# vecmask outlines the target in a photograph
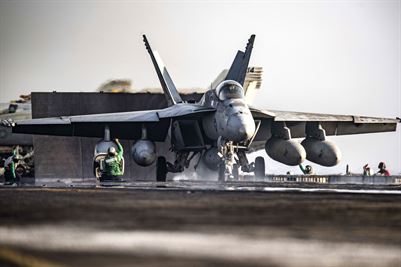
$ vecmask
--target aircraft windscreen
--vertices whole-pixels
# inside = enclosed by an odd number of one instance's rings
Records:
[[[225,81],[216,88],[216,92],[220,100],[225,101],[223,100],[230,99],[234,99],[243,98],[244,96],[244,91],[241,85],[238,83],[234,81]]]

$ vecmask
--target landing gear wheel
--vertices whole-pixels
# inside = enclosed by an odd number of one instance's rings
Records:
[[[225,164],[221,164],[223,163],[219,164],[218,169],[218,181],[221,182],[225,182],[225,173],[226,167],[225,169]]]
[[[18,182],[21,181],[22,177],[26,174],[26,168],[23,166],[20,165],[15,168],[16,179]]]
[[[265,161],[263,157],[256,157],[255,162],[255,168],[254,172],[256,180],[257,179],[263,179],[265,176]]]
[[[166,158],[162,156],[161,156],[157,158],[156,167],[156,181],[159,182],[165,182],[166,180],[167,173],[167,169]]]
[[[234,164],[233,167],[232,176],[233,174],[233,179],[235,180],[239,180],[239,169],[238,164]]]

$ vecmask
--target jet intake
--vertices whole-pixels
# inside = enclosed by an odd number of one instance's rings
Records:
[[[265,144],[265,149],[268,155],[273,159],[277,161],[287,165],[294,166],[301,164],[305,160],[306,156],[305,149],[301,145],[301,144],[294,140],[290,139],[286,140],[275,137],[271,137]]]
[[[305,138],[301,143],[304,148],[305,148],[306,152],[306,157],[308,160],[323,166],[330,167],[337,165],[340,161],[342,156],[340,151],[338,147],[332,142],[328,140],[321,140],[313,138]]]
[[[203,155],[202,158],[203,163],[211,170],[216,170],[218,169],[218,165],[221,161],[221,159],[218,154],[218,150],[216,147],[212,147],[208,149],[207,149]]]
[[[155,160],[156,158],[156,148],[154,143],[148,140],[144,139],[140,139],[133,144],[132,149],[132,155],[134,160],[138,165],[143,166],[148,166],[152,164]]]

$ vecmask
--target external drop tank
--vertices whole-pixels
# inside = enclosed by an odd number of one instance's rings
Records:
[[[300,164],[304,161],[306,157],[306,153],[304,147],[300,143],[295,140],[291,139],[287,140],[278,138],[276,137],[272,137],[267,141],[265,145],[265,149],[268,155],[273,159],[286,165],[295,166]]]
[[[341,152],[337,146],[332,142],[328,140],[321,140],[313,138],[305,138],[301,143],[305,149],[306,153],[306,157],[308,160],[323,166],[330,167],[337,165],[340,161],[342,156],[341,157]]]
[[[342,156],[340,151],[338,147],[332,142],[326,139],[326,133],[322,126],[317,122],[310,122],[306,124],[305,134],[306,132],[306,137],[301,143],[305,149],[306,153],[306,157],[308,160],[323,166],[330,167],[337,165],[340,161]]]

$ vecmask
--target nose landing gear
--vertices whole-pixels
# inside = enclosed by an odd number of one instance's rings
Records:
[[[221,158],[221,162],[218,169],[218,181],[223,182],[228,179],[239,180],[239,166],[243,172],[250,173],[254,171],[255,179],[263,179],[265,176],[265,161],[263,157],[256,157],[255,162],[249,163],[245,153],[245,149],[239,149],[230,141],[225,141],[219,138],[217,142],[218,148],[218,154]],[[235,159],[234,155],[237,155],[237,159]]]
[[[217,141],[218,153],[218,154],[221,159],[218,170],[218,181],[220,182],[224,182],[227,178],[234,179],[233,170],[235,162],[234,155],[234,146],[232,141],[226,141],[219,137]]]

